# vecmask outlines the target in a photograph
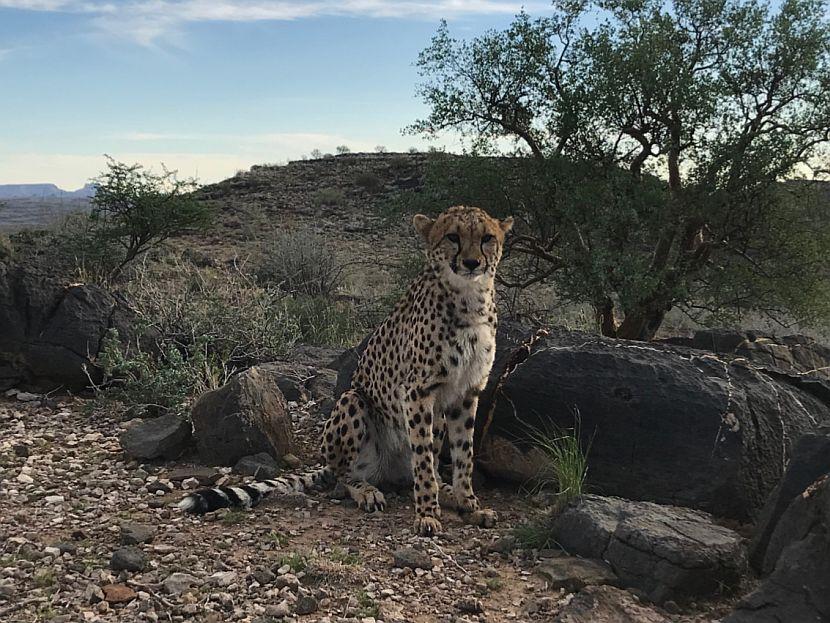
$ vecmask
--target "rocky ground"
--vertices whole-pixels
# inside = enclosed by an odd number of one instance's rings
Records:
[[[615,621],[714,621],[726,606],[692,604],[682,611],[673,603],[666,605],[673,615],[640,602],[634,595],[606,586],[590,587],[577,594],[551,587],[551,578],[537,572],[561,555],[554,551],[511,552],[510,527],[520,524],[535,511],[528,497],[483,487],[481,501],[499,512],[501,523],[495,531],[464,526],[457,517],[445,516],[445,533],[434,540],[412,535],[412,506],[407,497],[392,494],[387,512],[366,516],[333,492],[273,499],[250,512],[228,511],[202,518],[187,517],[171,506],[186,489],[211,482],[238,480],[236,474],[178,463],[141,464],[125,459],[117,437],[123,426],[110,412],[92,409],[89,403],[75,399],[23,402],[9,399],[0,403],[0,546],[0,621],[310,621]],[[316,435],[307,413],[297,406],[298,435]],[[309,440],[298,447],[313,447]]]

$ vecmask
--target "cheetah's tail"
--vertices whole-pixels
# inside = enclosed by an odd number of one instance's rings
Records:
[[[176,505],[185,512],[195,514],[202,514],[226,507],[237,507],[250,508],[257,505],[266,497],[275,492],[283,494],[294,492],[301,492],[327,484],[333,484],[335,480],[334,472],[330,467],[323,466],[313,468],[299,473],[239,486],[224,486],[202,489],[187,495]]]

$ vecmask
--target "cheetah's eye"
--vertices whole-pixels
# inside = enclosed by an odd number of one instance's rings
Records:
[[[487,243],[491,242],[494,238],[494,236],[490,234],[487,234],[482,237],[482,243]]]
[[[446,238],[452,242],[456,244],[460,242],[460,237],[456,234],[452,233],[446,235]]]

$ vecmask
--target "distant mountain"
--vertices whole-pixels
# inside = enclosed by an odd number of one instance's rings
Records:
[[[54,184],[44,183],[46,184],[12,184],[0,185],[0,200],[7,199],[44,198],[87,198],[92,197],[95,193],[93,184],[86,184],[83,188],[73,191],[67,191],[60,188]]]

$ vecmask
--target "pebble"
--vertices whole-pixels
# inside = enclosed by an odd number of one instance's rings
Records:
[[[124,547],[113,552],[110,564],[110,568],[117,571],[122,570],[136,572],[143,571],[147,565],[147,556],[140,550],[133,547]]]

